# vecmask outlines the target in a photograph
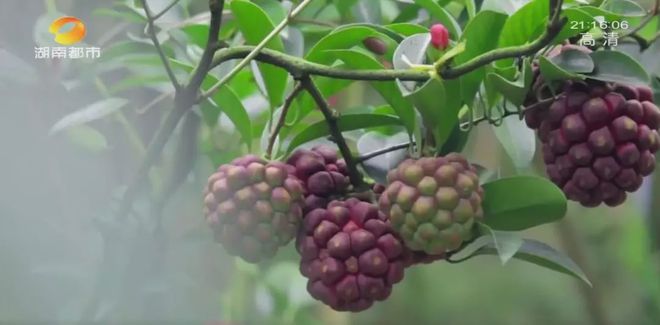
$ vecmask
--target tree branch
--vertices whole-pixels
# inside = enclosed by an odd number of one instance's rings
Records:
[[[137,195],[143,186],[151,167],[160,156],[162,151],[170,136],[184,115],[195,103],[195,99],[201,83],[211,67],[213,55],[216,49],[224,4],[224,0],[209,0],[209,5],[211,12],[211,20],[208,40],[201,59],[194,72],[189,83],[180,91],[175,92],[174,105],[173,110],[169,112],[164,123],[160,127],[147,149],[146,155],[131,182],[128,186],[120,204],[118,214],[120,218],[126,217],[131,209],[134,201]],[[149,10],[146,4],[146,0],[142,0],[146,11]],[[169,67],[169,62],[165,60],[165,64]]]
[[[200,96],[199,101],[209,97],[216,91],[230,80],[254,58],[258,55],[261,50],[274,38],[278,36],[281,31],[288,25],[291,20],[301,12],[306,6],[310,4],[312,0],[303,0],[300,4],[291,11],[261,42],[236,66],[226,75],[219,81]]]
[[[350,180],[352,184],[355,188],[360,188],[364,183],[362,175],[357,169],[357,165],[343,136],[337,122],[337,117],[323,97],[323,95],[313,81],[310,76],[303,76],[300,80],[302,86],[311,96],[315,101],[319,109],[323,115],[328,125],[331,135],[334,139],[343,157],[346,162]]]
[[[214,54],[218,48],[219,40],[219,33],[222,22],[222,14],[225,2],[224,0],[209,0],[209,7],[211,14],[211,18],[209,28],[209,34],[207,39],[207,43],[204,49],[199,63],[193,72],[187,87],[188,96],[195,97],[206,75],[215,65],[212,65]]]
[[[356,70],[342,69],[308,61],[301,58],[276,51],[268,49],[263,49],[253,58],[258,61],[280,67],[288,71],[294,78],[299,79],[306,75],[316,75],[339,79],[383,81],[398,79],[409,81],[427,81],[430,77],[428,72],[410,69],[400,70]],[[219,50],[215,55],[212,66],[216,66],[229,60],[243,58],[253,51],[254,46],[238,46]]]
[[[181,86],[175,76],[168,60],[157,37],[154,23],[155,19],[146,0],[141,0],[145,13],[147,20],[147,32],[154,45],[159,56],[163,64],[167,74],[176,91],[180,90]]]
[[[178,3],[179,3],[180,0],[173,0],[172,2],[165,7],[162,11],[157,14],[153,16],[152,20],[155,21],[162,17],[164,15]]]
[[[537,39],[531,43],[525,45],[508,47],[492,50],[474,58],[469,61],[457,66],[440,68],[439,75],[444,79],[454,79],[495,61],[503,59],[512,58],[531,55],[539,51],[552,42],[554,38],[558,35],[567,22],[567,17],[561,18],[561,8],[563,1],[554,0],[550,2],[551,9],[549,13],[549,20],[546,28],[543,34]]]
[[[285,123],[287,114],[290,107],[298,94],[304,89],[302,83],[298,83],[286,99],[282,107],[282,110],[278,121],[270,135],[268,146],[266,152],[266,158],[270,159],[272,154],[273,148],[278,134]]]
[[[214,57],[212,66],[216,66],[229,60],[243,58],[253,55],[252,59],[280,67],[286,70],[295,78],[300,78],[306,75],[316,75],[339,79],[374,81],[385,81],[397,79],[408,81],[427,81],[431,75],[426,71],[411,69],[357,70],[343,69],[308,61],[301,58],[264,48],[257,52],[255,47],[249,46],[238,46],[218,50]],[[561,5],[562,1],[558,1],[557,8],[551,12],[553,18],[549,22],[545,32],[535,41],[526,45],[510,47],[493,50],[478,56],[467,62],[454,67],[444,67],[439,73],[443,79],[452,79],[457,78],[474,70],[498,60],[533,54],[552,42],[552,41],[561,30],[567,21],[560,18]]]
[[[364,163],[366,161],[382,155],[385,154],[395,151],[407,148],[410,146],[416,144],[413,142],[408,142],[377,150],[372,152],[356,158],[355,161],[358,164]]]

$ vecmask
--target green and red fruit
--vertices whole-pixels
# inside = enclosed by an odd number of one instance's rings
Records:
[[[450,154],[444,157],[434,158],[429,157],[416,160],[408,159],[388,173],[388,185],[384,193],[380,196],[379,205],[382,212],[389,216],[392,226],[400,235],[409,249],[435,256],[441,256],[460,247],[463,242],[472,238],[475,223],[483,218],[482,202],[484,193],[480,185],[477,170],[458,154]]]
[[[274,256],[279,247],[284,245],[294,238],[302,219],[304,189],[300,180],[294,176],[292,167],[281,162],[267,162],[253,155],[235,159],[232,163],[222,165],[209,178],[204,193],[204,212],[207,222],[213,230],[215,240],[223,245],[228,254],[241,257],[248,262],[255,263]]]

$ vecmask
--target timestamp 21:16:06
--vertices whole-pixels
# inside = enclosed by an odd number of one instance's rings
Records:
[[[601,30],[605,30],[609,29],[614,30],[620,30],[618,29],[624,30],[630,27],[628,21],[623,20],[621,21],[570,21],[570,28],[577,30],[582,30],[590,28],[600,28]]]

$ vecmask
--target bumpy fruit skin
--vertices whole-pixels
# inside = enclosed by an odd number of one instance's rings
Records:
[[[326,146],[319,146],[308,150],[304,149],[298,150],[287,160],[288,164],[294,167],[296,176],[302,181],[306,192],[304,209],[305,213],[317,208],[325,208],[330,201],[346,193],[350,184],[346,164],[343,159],[338,159],[336,150]]]
[[[239,256],[252,264],[274,256],[279,247],[284,245],[294,238],[302,219],[304,189],[301,182],[293,175],[291,166],[278,162],[267,162],[253,155],[249,155],[235,160],[229,164],[222,165],[209,178],[204,192],[205,216],[214,233],[215,240],[221,243],[229,255]]]
[[[393,231],[385,215],[373,204],[352,198],[345,201],[331,201],[326,209],[316,209],[305,215],[303,227],[297,239],[297,249],[301,256],[301,273],[308,278],[307,289],[312,296],[338,311],[361,311],[367,309],[376,301],[384,300],[390,295],[393,285],[402,280],[406,261],[409,257],[403,243]]]
[[[407,247],[414,251],[422,251],[427,254],[437,256],[458,249],[464,241],[472,238],[473,225],[483,218],[482,202],[484,193],[479,183],[476,168],[468,163],[464,158],[457,154],[450,154],[444,157],[435,158],[407,159],[388,173],[388,186],[379,201],[380,209],[389,217],[393,227],[403,239]]]
[[[593,81],[586,82],[567,82],[560,96],[547,107],[531,110],[526,113],[526,120],[529,127],[536,129],[543,146],[543,154],[548,176],[557,185],[562,188],[568,198],[588,207],[594,207],[604,203],[611,207],[622,204],[626,198],[626,192],[633,192],[639,189],[643,181],[643,177],[651,174],[655,167],[655,154],[660,147],[660,137],[657,130],[660,125],[660,110],[652,101],[651,92],[648,88],[609,84]]]

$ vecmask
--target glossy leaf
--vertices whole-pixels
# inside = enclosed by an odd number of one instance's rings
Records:
[[[529,167],[533,160],[536,150],[536,139],[534,131],[527,126],[524,122],[517,118],[513,117],[505,118],[500,126],[493,126],[493,130],[496,136],[517,169],[523,169]]]
[[[607,11],[623,16],[630,17],[638,17],[645,16],[647,13],[640,5],[633,1],[627,0],[606,0],[601,4],[600,8]]]
[[[543,178],[530,176],[517,176],[497,180],[484,184],[485,198],[483,203],[484,215],[484,223],[496,230],[511,231],[523,230],[547,223],[556,221],[564,217],[567,207],[566,197],[558,187],[550,181]]]
[[[622,52],[611,50],[613,51],[596,51],[590,54],[595,66],[594,73],[586,75],[589,78],[603,81],[627,84],[646,85],[650,83],[650,79],[644,67],[634,59]]]
[[[221,111],[224,112],[234,125],[237,131],[241,134],[242,138],[248,145],[250,148],[252,140],[251,123],[250,118],[246,111],[246,110],[241,101],[234,91],[229,85],[225,85],[216,91],[211,98],[216,106],[220,107]]]
[[[531,64],[527,61],[525,61],[523,72],[516,81],[512,81],[497,73],[488,73],[487,79],[491,87],[499,92],[507,100],[517,106],[523,105],[524,101],[527,96],[531,86],[532,78]]]
[[[410,134],[415,127],[415,112],[413,106],[400,94],[394,81],[383,81],[381,82],[373,82],[369,84],[379,92],[379,93],[394,110],[399,117]],[[380,63],[366,54],[352,50],[336,50],[328,52],[333,54],[342,61],[349,67],[356,70],[363,69],[384,69]]]
[[[347,114],[339,117],[337,121],[339,128],[342,132],[375,127],[397,125],[402,125],[402,123],[398,117],[390,115],[374,114]],[[292,139],[288,146],[287,154],[291,152],[304,143],[330,135],[326,121],[323,120],[310,125]]]
[[[549,9],[547,1],[533,0],[525,5],[509,17],[505,23],[499,37],[499,47],[517,46],[524,44],[533,40],[541,34],[546,23]],[[508,66],[512,64],[512,59],[498,61],[499,66]]]
[[[460,37],[462,32],[460,26],[451,14],[445,10],[442,6],[432,0],[414,0],[415,3],[421,7],[427,10],[432,18],[443,24],[448,30],[450,34],[450,38],[457,39]]]
[[[464,52],[458,55],[455,59],[456,64],[464,63],[475,57],[484,53],[497,47],[498,37],[507,18],[507,16],[503,14],[491,11],[482,11],[473,19],[467,25],[461,40],[466,41],[466,48]],[[478,90],[482,82],[486,75],[486,68],[482,67],[460,77],[461,86],[461,95],[463,100],[466,104],[471,105]],[[488,32],[483,32],[488,29]]]
[[[255,45],[259,43],[275,28],[274,24],[265,12],[257,5],[247,1],[241,0],[236,0],[231,2],[230,8],[238,23],[239,28],[243,34],[248,44]],[[259,68],[263,77],[269,101],[272,107],[279,107],[282,103],[287,81],[288,73],[284,70],[274,66],[265,64],[259,64]],[[278,51],[284,51],[284,46],[280,37],[275,37],[268,43],[266,47]]]
[[[503,265],[507,263],[518,251],[523,246],[523,240],[516,232],[500,231],[496,231],[484,224],[479,224],[478,227],[480,233],[486,236],[490,237],[490,241],[495,248],[502,264]]]
[[[66,129],[64,133],[71,143],[89,152],[100,152],[108,149],[108,143],[106,137],[101,133],[95,129],[86,125],[77,125]]]
[[[558,35],[553,40],[554,44],[558,44],[570,38],[578,35],[581,33],[587,32],[592,26],[594,19],[589,13],[578,8],[567,8],[562,11],[562,15],[566,17],[568,21],[564,26]],[[584,27],[582,28],[574,28],[576,27]],[[580,22],[578,23],[572,23],[574,22]]]
[[[592,285],[585,273],[571,258],[542,242],[530,239],[523,239],[521,244],[518,248],[513,256],[514,259],[528,262],[555,271],[575,277],[590,286]],[[491,236],[483,236],[478,238],[471,244],[467,246],[464,250],[459,252],[461,256],[466,255],[460,259],[464,260],[481,255],[500,255],[500,252],[492,241]]]
[[[566,71],[574,73],[592,73],[595,67],[592,59],[589,54],[576,49],[569,49],[567,50],[563,50],[560,54],[553,57],[548,60],[553,63],[553,64]]]

